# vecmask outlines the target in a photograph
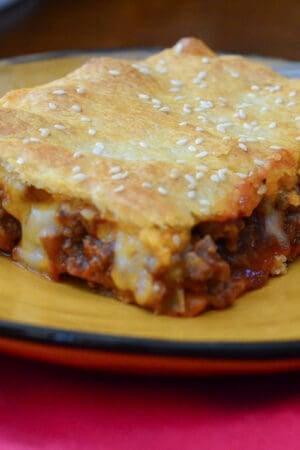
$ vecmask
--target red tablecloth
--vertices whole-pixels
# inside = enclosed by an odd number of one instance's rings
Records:
[[[64,449],[79,450],[180,450],[200,449],[205,450],[258,450],[295,450],[300,448],[300,374],[245,378],[155,378],[108,375],[52,366],[0,356],[0,450],[59,450]]]

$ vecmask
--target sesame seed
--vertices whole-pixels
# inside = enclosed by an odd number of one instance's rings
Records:
[[[210,58],[205,56],[206,57],[202,57],[201,59],[202,63],[207,64],[210,62]]]
[[[199,137],[195,139],[195,143],[198,145],[203,143],[204,139],[201,137]]]
[[[92,149],[92,154],[97,155],[102,155],[103,153],[103,149],[101,148],[96,147]]]
[[[193,176],[189,174],[185,174],[184,177],[193,188],[196,184],[195,178]]]
[[[179,174],[178,170],[173,168],[171,171],[169,176],[171,176],[169,177],[173,179],[177,179],[179,178]]]
[[[267,190],[267,189],[266,185],[261,185],[259,189],[257,191],[258,194],[261,195],[265,194]]]
[[[17,164],[21,164],[20,165],[25,163],[25,159],[23,157],[19,157],[16,161]]]
[[[197,74],[197,76],[191,81],[195,84],[197,84],[201,83],[201,82],[205,77],[206,79],[207,73],[206,71],[202,71]]]
[[[225,179],[226,181],[226,175],[228,171],[228,169],[226,168],[221,168],[223,169],[219,169],[218,172],[219,179],[224,181]]]
[[[247,116],[246,112],[242,109],[240,109],[237,114],[238,117],[242,119],[246,119],[247,117]]]
[[[240,149],[246,152],[248,151],[248,149],[246,145],[247,144],[241,143],[239,143],[238,146]]]
[[[119,166],[114,166],[109,170],[109,174],[112,174],[119,173],[121,169],[120,168]]]
[[[143,148],[148,148],[148,144],[146,142],[142,141],[138,143],[140,144],[139,145]]]
[[[160,193],[162,195],[167,195],[167,193],[168,193],[166,189],[160,186],[157,188],[158,193]]]
[[[142,187],[148,189],[152,188],[152,183],[150,182],[143,182],[142,185]]]
[[[252,92],[248,93],[247,92],[247,96],[250,98],[256,98],[256,94]]]
[[[205,71],[200,71],[197,76],[198,79],[203,80],[205,77],[206,79],[207,73],[206,71]]]
[[[170,92],[174,93],[175,91],[175,93],[180,92],[180,87],[178,87],[174,86],[176,87],[172,87],[169,89],[169,93]]]
[[[57,105],[54,103],[53,102],[49,102],[48,105],[49,109],[52,110],[56,110],[57,109]]]
[[[196,192],[193,190],[189,191],[188,190],[187,197],[190,199],[194,199],[196,196]]]
[[[96,134],[96,130],[94,128],[90,128],[88,131],[88,134],[94,136]]]
[[[270,149],[275,150],[282,150],[282,147],[278,145],[272,145],[271,144]]]
[[[210,176],[210,179],[215,182],[219,182],[220,180],[218,175],[216,174],[214,174]]]
[[[53,91],[53,94],[56,95],[63,95],[67,92],[65,90],[61,89],[57,89]]]
[[[205,165],[197,165],[196,168],[197,170],[202,171],[208,171],[208,167]]]
[[[200,102],[200,106],[202,110],[205,110],[213,108],[213,102],[208,100],[208,101],[201,100]]]
[[[269,124],[269,128],[271,129],[276,128],[277,124],[276,122],[272,122]]]
[[[48,137],[50,134],[50,130],[46,128],[40,128],[39,130],[42,137]]]
[[[163,112],[169,112],[170,111],[170,107],[166,106],[164,106],[159,109],[159,110]]]
[[[202,158],[208,155],[208,152],[207,151],[203,151],[201,152],[196,155],[195,156],[195,157],[200,158]]]
[[[31,142],[40,142],[40,140],[39,139],[34,137],[29,137],[31,138],[27,138],[23,139],[23,143],[25,144],[29,144]]]
[[[185,122],[181,122],[180,121],[179,126],[185,126],[189,125],[188,122],[184,121]]]
[[[105,147],[103,143],[101,142],[96,142],[95,146],[97,149],[104,150],[104,146]]]
[[[222,138],[223,141],[227,141],[231,139],[231,138],[232,137],[227,135]]]
[[[251,88],[251,90],[255,91],[259,91],[260,90],[259,86],[255,85],[252,85]]]
[[[192,108],[191,105],[187,104],[184,104],[183,107],[183,112],[186,114],[190,114],[192,112]]]
[[[300,136],[296,136],[298,137],[294,138],[298,141],[300,141]]]
[[[296,105],[296,102],[292,101],[288,102],[286,106],[288,107],[292,107]]]
[[[244,179],[242,178],[247,178],[248,175],[244,173],[237,172],[236,175],[241,178]]]
[[[279,97],[275,99],[275,103],[278,104],[282,104],[283,102],[283,98],[281,97]]]
[[[181,164],[185,164],[186,162],[186,160],[182,159],[178,159],[177,158],[176,163]]]
[[[55,124],[54,127],[55,128],[59,130],[64,130],[67,128],[63,125],[59,124]]]
[[[145,100],[149,100],[150,96],[149,98],[149,95],[143,93],[139,93],[141,94],[138,94],[138,97],[141,99]]]
[[[211,204],[209,200],[204,199],[200,199],[199,202],[201,205],[205,206],[209,206]]]
[[[81,106],[77,104],[75,104],[71,106],[71,109],[76,112],[81,112]]]
[[[114,192],[118,193],[123,192],[125,188],[124,185],[120,185],[114,189]]]
[[[161,101],[160,100],[156,98],[152,98],[152,100],[151,100],[153,104],[156,104],[160,106],[161,105]]]
[[[217,131],[224,133],[225,133],[227,128],[232,126],[233,124],[231,122],[227,122],[225,123],[221,123],[216,126]]]
[[[73,175],[73,177],[72,177],[74,181],[81,182],[79,181],[83,181],[88,177],[85,174],[81,173],[75,173],[77,174]]]
[[[76,91],[78,94],[82,94],[86,93],[86,89],[84,87],[80,86],[78,87],[77,87]]]
[[[189,145],[191,146],[188,146],[188,150],[192,152],[194,152],[198,149],[193,145]]]
[[[139,71],[142,74],[146,75],[150,75],[150,73],[151,73],[149,68],[145,66],[141,66],[137,64],[133,63],[135,64],[132,64],[132,67]]]
[[[91,120],[89,117],[83,116],[79,119],[83,122],[90,122]]]
[[[185,99],[185,96],[183,95],[178,95],[174,98],[175,102],[180,102],[180,101]]]
[[[170,79],[170,83],[174,86],[183,86],[183,82],[180,80],[176,80],[172,79],[171,81]]]
[[[158,64],[155,68],[155,70],[159,73],[164,74],[168,72],[167,68],[165,67],[163,67],[159,65]]]
[[[230,69],[229,74],[234,78],[239,78],[240,76],[240,74],[238,72],[231,70]]]
[[[182,138],[178,140],[177,139],[176,144],[181,146],[185,145],[188,141],[190,139],[186,138]]]
[[[120,75],[120,71],[116,69],[112,69],[108,70],[108,73],[111,75],[116,76]]]
[[[295,117],[295,121],[300,121],[300,116],[296,116],[298,117]]]
[[[180,246],[181,242],[180,236],[176,234],[172,236],[172,240],[175,246],[178,247]]]
[[[294,97],[298,94],[297,93],[296,91],[292,91],[289,93],[289,97]]]
[[[112,179],[115,180],[119,180],[124,179],[128,177],[128,171],[126,171],[122,173],[117,173],[111,176]]]
[[[199,180],[203,178],[204,177],[204,173],[202,172],[197,172],[195,178],[196,176],[196,180]]]
[[[265,166],[265,161],[263,161],[259,159],[254,159],[254,163],[259,166],[263,166],[261,167]]]
[[[200,131],[200,132],[204,131],[202,127],[198,127],[198,125],[195,129],[196,131]]]
[[[276,92],[280,90],[281,88],[281,86],[279,85],[276,85],[272,86],[266,86],[265,89],[266,90],[270,92]]]
[[[218,102],[219,102],[221,106],[225,106],[228,102],[228,100],[226,98],[222,97],[218,97]]]
[[[79,157],[83,156],[83,152],[81,151],[77,151],[73,154],[73,158],[81,158]]]
[[[251,103],[243,102],[236,107],[238,108],[242,108],[240,109],[251,107],[249,106],[253,106],[253,104]]]
[[[183,44],[180,40],[173,48],[173,50],[176,54],[180,54],[183,50],[184,46],[183,48]]]
[[[81,169],[81,167],[79,166],[75,166],[72,168],[72,172],[77,173],[79,173]]]
[[[264,105],[261,109],[261,112],[265,112],[269,110],[269,107],[265,106]]]

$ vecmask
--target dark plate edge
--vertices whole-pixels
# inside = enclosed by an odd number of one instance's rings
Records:
[[[256,360],[270,360],[281,359],[300,358],[300,340],[280,341],[260,341],[248,343],[240,342],[224,342],[220,341],[212,342],[187,342],[117,335],[111,335],[59,329],[60,328],[43,327],[27,324],[0,320],[0,337],[29,342],[47,345],[77,349],[84,349],[146,355],[159,356],[237,360],[243,361]]]
[[[75,49],[57,50],[45,52],[25,54],[26,55],[19,55],[0,59],[0,64],[20,64],[46,60],[53,59],[76,56],[95,55],[103,56],[120,54],[123,53],[134,53],[139,54],[147,53],[151,54],[162,50],[162,47],[127,47],[125,48],[105,48],[83,49]]]
[[[123,53],[132,53],[136,56],[140,55],[142,57],[147,53],[150,57],[150,55],[160,51],[164,48],[161,47],[122,47],[118,48],[112,48],[76,49],[56,50],[47,52],[27,54],[0,59],[0,64],[20,64],[46,60],[49,59],[55,59],[72,56],[97,55],[101,56],[114,55],[120,55]],[[300,66],[300,62],[296,61],[281,59],[277,57],[275,58],[268,56],[264,56],[249,54],[251,55],[241,55],[248,58],[256,60],[272,67],[276,71],[290,78],[299,78]]]

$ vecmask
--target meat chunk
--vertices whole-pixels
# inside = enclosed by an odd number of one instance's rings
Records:
[[[2,251],[10,253],[13,249],[21,237],[21,227],[19,221],[6,212],[3,208],[0,208],[0,248]]]

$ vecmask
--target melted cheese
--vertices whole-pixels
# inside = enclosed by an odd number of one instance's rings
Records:
[[[22,239],[18,246],[14,252],[14,257],[27,266],[42,273],[51,273],[51,262],[41,242],[41,238],[48,236],[57,235],[62,233],[62,227],[55,219],[59,206],[55,203],[48,204],[32,204],[31,207],[21,222],[22,226]]]
[[[149,262],[153,266],[153,257],[145,248],[141,242],[137,237],[131,236],[123,232],[118,232],[116,237],[114,265],[112,272],[112,278],[115,284],[120,290],[134,293],[135,299],[138,304],[145,306],[149,304],[153,304],[155,297],[160,298],[159,292],[155,292],[154,287],[154,281],[149,269],[148,264]]]
[[[284,230],[283,223],[283,213],[273,208],[271,208],[265,218],[265,228],[268,235],[274,237],[280,245],[282,247],[288,248],[289,246],[289,240]]]
[[[115,229],[112,225],[106,222],[100,222],[97,235],[99,239],[104,240],[115,241],[114,261],[111,276],[116,287],[120,292],[131,293],[137,303],[143,306],[153,306],[159,303],[165,292],[165,287],[162,282],[156,280],[155,274],[171,270],[174,257],[185,247],[188,241],[188,235],[181,235],[169,233],[159,233],[154,229],[141,231],[140,235]],[[20,222],[22,230],[22,238],[13,252],[13,256],[24,265],[42,273],[52,274],[52,264],[43,245],[42,239],[49,236],[55,236],[63,234],[63,227],[56,219],[58,213],[61,208],[61,204],[46,196],[44,200],[33,200],[27,192],[27,187],[13,176],[0,170],[0,180],[5,188],[6,195],[3,200],[3,208]],[[282,213],[269,205],[265,218],[265,229],[268,235],[274,236],[282,247],[288,246],[288,239],[283,228]],[[87,220],[93,220],[95,212],[93,209],[84,208],[81,215]],[[274,265],[273,274],[282,273],[284,261],[278,259]],[[70,214],[73,210],[69,204]]]
[[[32,201],[26,195],[27,187],[12,175],[8,175],[1,172],[0,176],[3,180],[6,194],[3,203],[3,208],[20,222],[22,231],[22,237],[20,241],[13,251],[13,257],[26,266],[39,272],[51,274],[51,263],[41,241],[42,237],[59,234],[62,233],[62,226],[56,221],[55,217],[60,207],[58,203],[52,200],[42,201]]]

